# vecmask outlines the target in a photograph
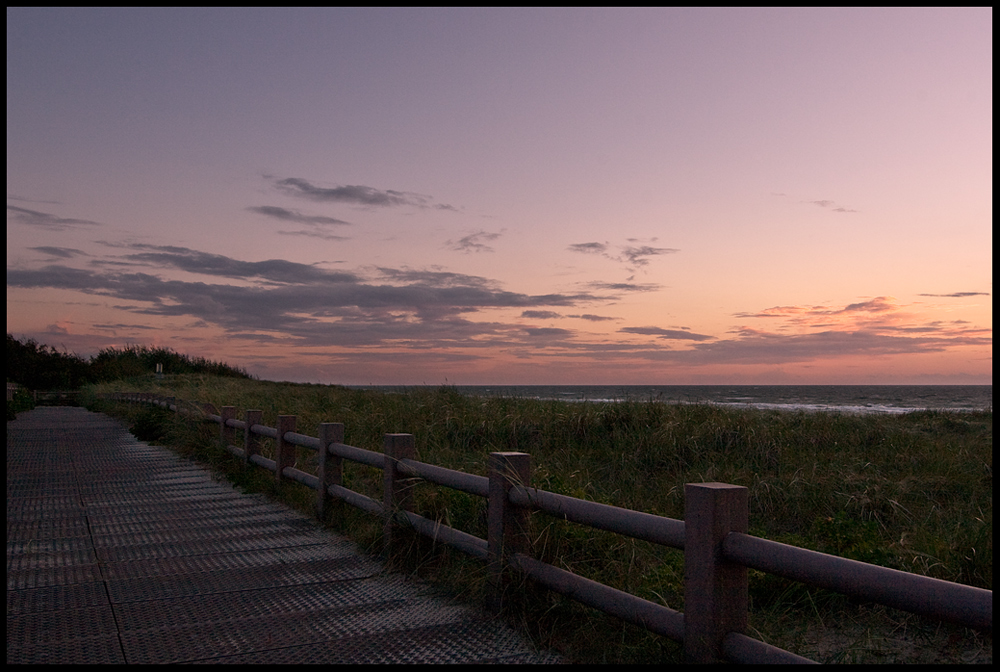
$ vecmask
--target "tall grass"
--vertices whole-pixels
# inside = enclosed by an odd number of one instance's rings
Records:
[[[414,433],[418,460],[481,475],[491,451],[525,451],[532,456],[532,484],[541,489],[683,520],[683,485],[688,482],[720,481],[746,486],[750,493],[750,533],[776,541],[992,590],[992,412],[956,413],[926,411],[901,415],[854,415],[725,408],[644,401],[602,403],[466,397],[451,388],[419,388],[400,394],[317,385],[298,385],[197,376],[180,376],[167,382],[146,381],[144,390],[203,402],[264,410],[264,423],[273,426],[278,413],[298,415],[297,431],[315,436],[318,422],[344,422],[347,444],[380,451],[384,432]],[[751,631],[771,643],[828,660],[938,660],[946,646],[926,646],[926,657],[899,658],[886,642],[895,637],[958,637],[964,652],[993,645],[975,633],[941,627],[893,610],[865,607],[835,594],[751,571]],[[683,553],[537,515],[533,516],[534,553],[539,559],[683,611]],[[677,645],[550,593],[528,590],[525,608],[511,615],[540,643],[558,646],[580,662],[647,662],[678,659]],[[484,571],[477,562],[428,542],[416,541],[400,565],[471,599],[482,599]],[[417,513],[485,538],[485,501],[427,483],[416,488]],[[327,522],[377,550],[381,524],[346,506],[337,506]],[[377,498],[381,496],[381,472],[351,463],[345,467],[346,486]],[[208,454],[220,454],[208,429],[200,437],[174,436],[174,442],[199,443]],[[300,449],[297,467],[315,473],[316,455]],[[90,387],[92,393],[125,389],[122,382]],[[210,458],[236,475],[242,468]],[[853,631],[847,642],[832,646],[830,642]]]
[[[122,347],[107,347],[88,360],[82,357],[27,338],[17,339],[7,333],[7,381],[17,383],[31,390],[78,389],[87,383],[127,380],[152,376],[159,366],[163,374],[200,374],[248,379],[253,377],[243,369],[224,363],[178,353],[170,348],[130,344]]]
[[[109,347],[102,350],[89,361],[91,380],[106,381],[133,378],[151,374],[160,366],[164,375],[189,374],[205,374],[213,376],[247,379],[252,377],[243,369],[201,357],[195,357],[179,353],[169,348],[131,344],[119,348]]]

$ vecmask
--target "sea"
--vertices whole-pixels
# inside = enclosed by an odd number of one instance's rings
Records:
[[[450,387],[460,393],[475,396],[528,398],[582,402],[649,401],[684,404],[704,403],[737,408],[749,407],[793,411],[825,411],[870,414],[898,414],[926,410],[958,411],[963,412],[992,410],[992,385],[492,385],[488,386],[458,385]],[[418,389],[425,386],[350,386],[360,388],[396,392]]]

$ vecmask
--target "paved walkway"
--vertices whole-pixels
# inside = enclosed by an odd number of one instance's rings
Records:
[[[139,443],[115,419],[74,407],[42,407],[7,423],[7,663],[145,663],[196,662],[276,663],[477,662],[516,663],[559,662],[556,656],[536,653],[513,630],[479,612],[432,595],[428,589],[389,573],[345,538],[324,530],[304,515],[259,496],[241,494],[200,467],[163,448]]]

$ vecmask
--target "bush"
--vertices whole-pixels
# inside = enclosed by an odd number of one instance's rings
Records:
[[[91,381],[89,363],[78,355],[61,352],[50,346],[39,343],[32,339],[17,340],[8,332],[7,337],[7,379],[30,389],[42,390],[59,389],[76,389]]]
[[[18,387],[14,392],[12,400],[7,402],[6,406],[7,422],[16,419],[16,414],[31,409],[35,407],[34,398],[33,394],[28,390],[22,387]]]

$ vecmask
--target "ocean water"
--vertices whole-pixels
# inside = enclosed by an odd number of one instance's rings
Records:
[[[992,385],[676,385],[656,386],[652,385],[610,386],[593,385],[517,386],[454,386],[455,391],[470,395],[602,402],[628,400],[653,400],[671,403],[706,403],[737,407],[752,407],[782,410],[829,411],[856,413],[903,413],[924,410],[971,411],[992,410]],[[402,391],[416,388],[397,386],[364,386],[387,391]]]

